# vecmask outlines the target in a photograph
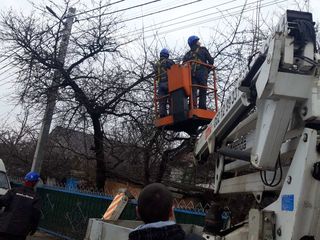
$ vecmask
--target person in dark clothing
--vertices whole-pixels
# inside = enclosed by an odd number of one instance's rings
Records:
[[[140,226],[133,231],[129,235],[129,240],[205,240],[202,237],[195,234],[186,234],[180,226],[173,221],[169,221],[174,217],[173,208],[173,199],[171,194],[169,190],[163,185],[159,183],[154,183],[145,187],[141,192],[138,199],[137,213],[145,224]]]
[[[201,46],[199,41],[199,37],[195,36],[190,36],[188,39],[188,44],[190,47],[190,51],[187,52],[184,57],[183,60],[184,63],[188,61],[195,61],[207,64],[213,65],[214,61],[207,48]],[[206,87],[207,85],[208,76],[210,69],[206,66],[193,62],[191,63],[192,79],[192,84],[200,85]],[[193,106],[197,108],[197,92],[199,88],[199,108],[206,109],[206,98],[207,88],[202,88],[193,87],[192,93],[193,97]]]
[[[41,216],[40,209],[41,206],[40,199],[34,190],[34,186],[35,186],[39,179],[39,174],[35,172],[29,172],[24,179],[24,184],[22,187],[14,188],[10,190],[4,195],[0,197],[0,208],[4,206],[4,211],[0,215],[0,240],[25,240],[27,236],[34,234],[36,230]]]
[[[165,48],[160,51],[160,59],[155,66],[156,74],[158,82],[158,94],[160,98],[164,96],[168,95],[168,81],[167,70],[174,64],[175,64],[173,60],[169,59],[169,51]],[[159,102],[159,111],[160,117],[163,117],[167,115],[167,110],[166,106],[168,102],[168,98],[164,98],[166,99],[160,99]]]

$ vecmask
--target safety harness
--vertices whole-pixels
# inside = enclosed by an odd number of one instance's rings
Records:
[[[194,50],[190,50],[190,52],[189,52],[191,55],[191,60],[196,61],[191,63],[191,67],[192,75],[195,75],[196,70],[197,70],[200,65],[200,64],[196,62],[202,62],[200,58],[198,52],[199,54],[200,47],[198,47]]]
[[[162,81],[161,80],[161,76],[164,74],[166,74],[166,69],[163,65],[162,67],[162,63],[166,61],[165,57],[164,59],[158,61],[157,64],[158,73],[157,78],[158,82]]]

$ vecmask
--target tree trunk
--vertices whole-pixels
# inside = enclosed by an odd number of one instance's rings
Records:
[[[144,152],[144,184],[147,185],[150,183],[150,171],[149,167],[150,159],[151,155],[150,157],[150,151],[149,149],[145,149]]]
[[[162,158],[159,166],[159,170],[157,175],[156,182],[161,182],[165,173],[167,167],[168,157],[169,159],[168,153],[169,152],[165,151],[162,156]]]
[[[100,120],[100,116],[98,115],[91,115],[94,131],[94,147],[96,159],[96,186],[99,190],[103,190],[104,188],[105,183],[106,179],[106,166],[104,156],[104,155],[103,132],[102,132]]]
[[[150,165],[150,159],[152,155],[152,149],[153,145],[157,142],[158,138],[158,137],[161,133],[161,131],[157,129],[154,135],[150,140],[148,144],[145,146],[144,153],[144,181],[145,185],[148,185],[150,182],[150,168],[149,163]]]

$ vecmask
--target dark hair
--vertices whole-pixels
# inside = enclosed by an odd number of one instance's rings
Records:
[[[173,199],[171,193],[163,184],[158,183],[154,183],[145,187],[141,192],[138,199],[138,212],[143,222],[148,223],[156,222],[161,221],[165,221],[169,220],[170,214],[171,209],[173,204]]]

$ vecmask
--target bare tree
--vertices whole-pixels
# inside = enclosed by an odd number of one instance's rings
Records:
[[[8,171],[10,175],[17,176],[21,176],[25,174],[26,170],[30,168],[31,162],[35,147],[36,141],[37,131],[34,124],[30,124],[29,117],[30,119],[30,112],[24,109],[17,117],[15,126],[9,126],[5,124],[2,125],[0,131],[0,156],[4,161],[6,165]]]
[[[93,150],[95,154],[96,166],[96,182],[98,188],[103,188],[107,173],[116,168],[126,161],[127,156],[119,157],[119,149],[125,147],[130,148],[132,152],[138,151],[142,156],[145,183],[163,180],[168,162],[168,154],[181,149],[184,142],[179,135],[158,130],[153,125],[153,118],[154,114],[152,105],[153,85],[153,73],[148,62],[156,60],[155,51],[161,44],[157,41],[151,41],[156,45],[148,46],[143,40],[140,47],[138,56],[133,56],[138,50],[130,51],[135,45],[120,34],[123,28],[119,17],[111,14],[109,9],[104,2],[100,2],[98,6],[77,6],[78,16],[73,28],[65,64],[60,62],[58,56],[58,49],[63,33],[63,24],[70,2],[66,1],[64,5],[51,4],[58,13],[54,16],[43,7],[36,7],[42,16],[35,14],[29,16],[8,12],[2,16],[0,38],[3,42],[5,53],[11,56],[11,64],[17,66],[16,79],[19,101],[39,111],[48,101],[48,92],[59,90],[59,95],[56,110],[56,122],[64,126],[81,129],[86,133],[93,133]],[[220,103],[223,103],[228,93],[234,86],[242,66],[247,64],[247,57],[253,54],[256,49],[254,42],[260,42],[265,36],[260,24],[251,22],[243,27],[243,10],[240,15],[230,21],[224,19],[229,26],[230,31],[213,30],[212,40],[206,45],[214,55],[218,73]],[[181,59],[185,50],[176,50],[176,58]],[[53,77],[55,71],[59,72],[60,79],[56,81]],[[111,156],[117,160],[110,165],[106,164]],[[93,8],[98,9],[94,11],[84,11]]]
[[[42,107],[51,99],[47,99],[47,92],[59,90],[58,111],[65,113],[70,123],[77,114],[81,116],[85,114],[89,117],[94,134],[94,148],[96,159],[96,183],[98,188],[103,188],[106,177],[106,169],[104,158],[103,132],[100,118],[110,115],[122,117],[132,114],[132,105],[136,105],[134,99],[130,98],[135,90],[143,82],[149,79],[153,74],[145,74],[143,67],[136,68],[132,67],[128,68],[125,62],[126,58],[121,53],[121,48],[129,42],[115,38],[116,34],[121,28],[116,17],[108,13],[108,8],[101,1],[95,12],[84,12],[75,24],[79,24],[71,36],[68,49],[68,55],[64,65],[58,58],[58,47],[62,37],[63,21],[70,3],[66,1],[64,6],[57,6],[61,11],[61,17],[54,17],[48,13],[44,7],[38,7],[43,15],[42,19],[37,15],[25,16],[11,12],[4,14],[1,20],[1,32],[0,37],[5,45],[5,51],[11,55],[12,62],[17,68],[17,83],[19,87],[19,97],[21,102],[35,108]],[[53,71],[58,71],[61,80],[53,79]]]

